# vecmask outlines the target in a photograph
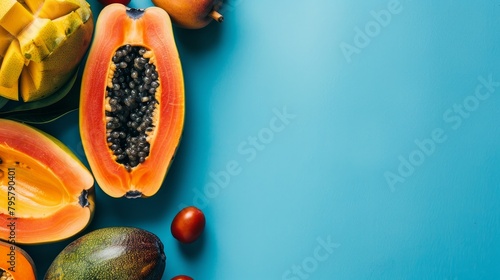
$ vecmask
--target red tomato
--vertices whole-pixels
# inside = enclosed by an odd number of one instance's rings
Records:
[[[131,0],[98,0],[101,4],[105,6],[113,3],[119,3],[124,5],[128,5],[129,4]]]
[[[193,206],[188,206],[180,211],[174,218],[171,225],[171,232],[174,237],[175,238],[182,243],[191,243],[197,240],[202,233],[204,229],[206,221],[203,212],[197,208]]]
[[[188,276],[184,275],[179,275],[174,277],[170,280],[194,280],[194,279]]]

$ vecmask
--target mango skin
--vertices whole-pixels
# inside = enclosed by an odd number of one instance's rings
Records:
[[[187,29],[200,29],[208,25],[213,19],[210,14],[213,11],[217,11],[222,6],[223,2],[222,0],[151,0],[154,5],[163,9],[167,12],[176,26]]]
[[[56,280],[69,279],[73,280],[106,279],[151,280],[160,280],[165,270],[166,259],[162,242],[155,234],[139,228],[127,227],[110,227],[95,230],[80,237],[64,248],[54,260],[45,275],[44,280]]]

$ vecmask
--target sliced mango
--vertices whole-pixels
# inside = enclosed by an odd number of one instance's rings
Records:
[[[86,28],[74,28],[80,18],[75,12],[53,21],[61,30],[65,30],[69,33],[66,39],[62,41],[58,48],[53,51],[48,59],[41,62],[37,62],[31,61],[24,69],[21,75],[21,81],[20,90],[23,101],[30,101],[42,98],[50,91],[55,89],[53,85],[63,85],[62,81],[70,79],[74,73],[72,72],[78,65],[80,55],[71,56],[75,49],[80,49],[83,42],[88,45],[91,40],[85,41],[84,38],[90,38],[94,26],[86,25],[82,25]],[[62,67],[60,61],[66,59],[66,64]]]
[[[24,1],[25,6],[27,6],[31,12],[31,13],[35,15],[39,11],[42,6],[44,2],[44,0],[24,0],[23,3]]]
[[[38,14],[38,16],[44,18],[55,19],[61,17],[74,11],[81,7],[77,2],[62,0],[45,0],[43,5]]]
[[[15,100],[15,101],[19,100],[19,95],[18,93],[19,91],[17,82],[14,86],[14,87],[9,88],[0,86],[0,96],[4,97],[8,99]]]
[[[14,87],[17,83],[23,69],[24,65],[24,60],[22,55],[20,49],[19,45],[17,41],[13,41],[8,48],[4,58],[3,57],[2,63],[0,69],[0,86],[10,88]]]
[[[0,28],[0,57],[3,57],[8,48],[12,41],[13,40],[15,39],[8,31],[1,27]]]
[[[20,3],[15,0],[2,0],[0,7],[0,25],[11,34],[15,36],[19,34],[29,23],[33,21],[33,15]]]
[[[50,54],[60,43],[65,38],[64,34],[61,34],[55,24],[50,19],[40,18],[35,18],[35,19],[18,38],[21,47],[21,51],[25,58],[32,61],[40,62]]]
[[[47,92],[60,90],[59,89],[65,84],[60,82],[62,80],[67,80],[75,73],[71,72],[63,73],[55,76],[53,71],[43,69],[44,65],[43,63],[32,62],[27,67],[22,70],[20,81],[20,88],[21,98],[26,102],[28,102],[41,99],[47,95]]]
[[[53,22],[56,26],[60,33],[66,35],[64,36],[68,36],[70,35],[83,25],[84,22],[82,20],[79,14],[73,11],[66,15],[53,20]]]
[[[80,15],[80,16],[83,22],[87,22],[92,16],[92,11],[89,3],[83,0],[79,0],[79,2],[82,2],[80,8],[75,11]],[[76,1],[78,0],[74,0]]]
[[[69,81],[89,47],[93,32],[93,18],[90,4],[85,0],[0,0],[0,96],[16,100],[21,96],[24,101],[33,101],[49,95]]]

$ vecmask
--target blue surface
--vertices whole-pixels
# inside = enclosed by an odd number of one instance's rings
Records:
[[[186,123],[183,139],[172,167],[160,192],[148,200],[114,200],[98,190],[95,218],[88,230],[115,225],[138,226],[156,233],[165,244],[167,257],[166,280],[177,274],[187,274],[199,279],[500,279],[500,203],[500,119],[500,35],[500,2],[492,0],[475,1],[345,1],[341,0],[281,1],[229,0],[223,10],[225,21],[197,31],[174,29],[183,65],[186,85]],[[207,216],[207,227],[202,240],[190,246],[180,246],[169,233],[170,222],[181,206],[191,204],[201,207]],[[79,137],[76,112],[42,128],[63,140],[85,161]],[[70,240],[53,244],[27,247],[42,276],[52,260]],[[152,2],[132,0],[132,7],[149,7]],[[91,0],[96,16],[101,7]]]

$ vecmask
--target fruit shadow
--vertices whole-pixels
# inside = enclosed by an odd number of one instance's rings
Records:
[[[33,260],[35,264],[35,272],[37,276],[37,279],[44,279],[45,274],[51,264],[56,257],[72,240],[67,240],[53,243],[36,245],[19,245],[22,249],[26,251]]]
[[[210,156],[208,149],[204,148],[210,145],[210,139],[202,136],[209,134],[210,124],[203,123],[200,118],[204,113],[194,110],[196,100],[190,97],[190,84],[186,83],[186,107],[185,120],[182,137],[176,153],[162,185],[158,192],[151,197],[130,199],[124,198],[111,198],[96,185],[96,214],[91,226],[97,228],[116,225],[125,226],[146,226],[161,227],[163,231],[169,231],[170,222],[178,211],[181,204],[190,204],[192,200],[192,195],[188,190],[198,186],[204,185],[205,176]],[[197,170],[197,174],[193,177],[193,170]]]
[[[184,244],[172,239],[168,245],[171,246],[171,250],[178,253],[176,262],[185,264],[184,268],[180,269],[174,262],[170,263],[167,262],[166,274],[164,275],[164,279],[171,279],[174,275],[183,274],[189,275],[195,279],[216,279],[216,269],[200,270],[200,267],[205,267],[214,268],[218,267],[218,257],[219,253],[212,230],[217,227],[214,225],[214,221],[209,221],[202,235],[195,242],[188,244]]]
[[[183,139],[161,187],[157,193],[150,197],[134,198],[113,198],[104,193],[97,185],[96,188],[96,213],[91,227],[97,228],[116,225],[124,226],[153,225],[161,224],[163,229],[170,226],[170,222],[179,209],[180,199],[180,194],[186,187],[189,174],[188,172],[190,165],[189,161],[181,146],[186,145],[190,145],[186,139]]]
[[[206,232],[200,236],[199,239],[194,242],[189,244],[185,244],[178,242],[177,243],[178,250],[181,252],[182,256],[190,262],[200,258],[203,254],[204,248],[206,245]]]
[[[213,52],[222,41],[223,34],[224,30],[224,23],[212,22],[205,27],[200,29],[185,29],[178,27],[174,26],[174,35],[179,51],[182,57],[183,50],[192,54],[198,54],[209,53]]]

